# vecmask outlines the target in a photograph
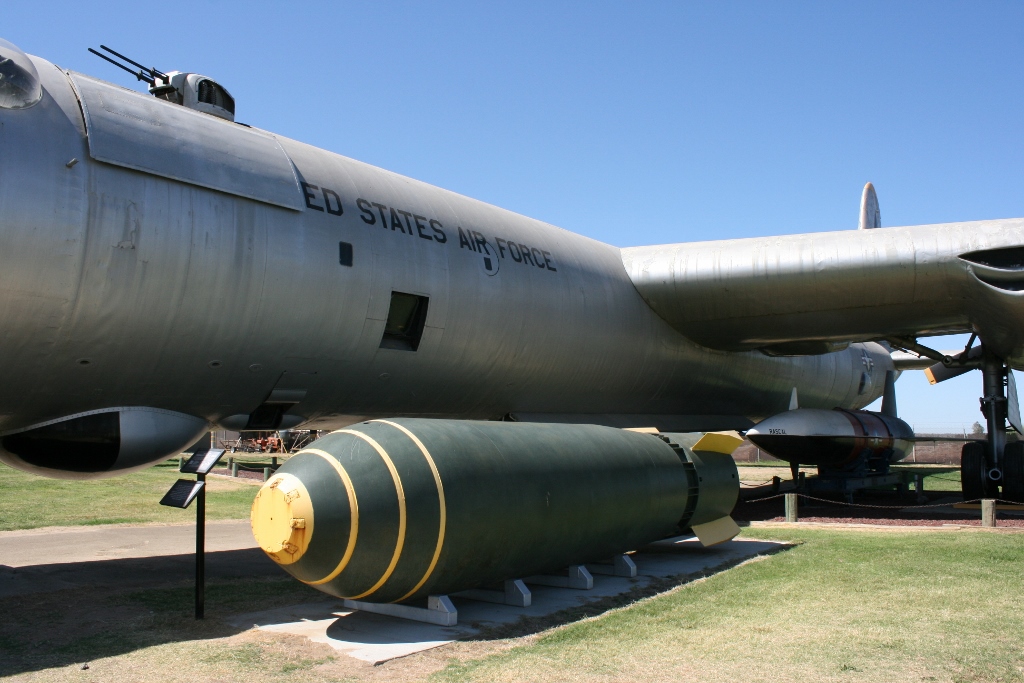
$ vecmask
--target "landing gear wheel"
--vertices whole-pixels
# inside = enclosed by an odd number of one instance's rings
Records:
[[[1003,465],[1003,489],[1002,498],[1008,500],[1024,504],[1024,442],[1017,441],[1006,444],[1004,452]]]
[[[961,456],[961,482],[963,497],[965,501],[982,499],[986,497],[986,489],[987,473],[985,452],[986,444],[980,441],[974,441],[963,444]]]

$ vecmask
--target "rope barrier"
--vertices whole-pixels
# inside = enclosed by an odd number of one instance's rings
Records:
[[[281,462],[276,466],[270,463],[264,464],[245,464],[235,461],[235,463],[238,467],[239,470],[257,472],[262,472],[267,467],[274,469],[280,466]],[[230,466],[225,465],[226,469],[230,469]]]
[[[839,506],[880,509],[936,508],[941,507],[948,507],[953,504],[949,503],[920,505],[877,505],[850,503],[815,497],[805,494],[792,492],[799,497],[804,499],[826,503]],[[740,501],[746,503],[756,503],[783,497],[789,493],[787,492],[756,499],[746,500]],[[1011,504],[1020,504],[1015,501],[1011,501],[1000,499],[994,499],[996,503]],[[962,503],[980,503],[982,499],[972,499],[962,501]]]

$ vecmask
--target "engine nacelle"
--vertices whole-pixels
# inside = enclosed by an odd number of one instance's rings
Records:
[[[0,436],[0,460],[14,468],[51,478],[72,479],[95,479],[109,477],[144,468],[177,454],[197,440],[210,426],[205,419],[172,411],[146,407],[121,407],[86,412],[38,424]]]
[[[849,410],[795,409],[774,416],[762,421],[746,433],[746,437],[758,447],[775,457],[789,462],[847,471],[863,469],[872,471],[885,470],[889,463],[901,460],[912,452],[914,434],[912,428],[899,418],[862,410]]]

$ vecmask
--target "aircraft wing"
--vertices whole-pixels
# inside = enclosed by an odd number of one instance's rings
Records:
[[[960,332],[977,332],[986,344],[1013,366],[1024,367],[1024,218],[973,222],[818,233],[626,248],[621,251],[625,269],[645,301],[672,327],[695,342],[711,348],[730,351],[759,349],[784,356],[826,352],[845,342],[924,336]]]

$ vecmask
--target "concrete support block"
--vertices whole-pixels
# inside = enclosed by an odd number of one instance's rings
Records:
[[[996,507],[994,499],[981,499],[981,505],[982,527],[996,527]]]
[[[587,567],[591,574],[609,575],[623,577],[632,578],[637,575],[637,567],[630,556],[624,554],[618,555],[605,562],[588,564]]]
[[[519,607],[529,607],[532,603],[532,593],[522,580],[512,579],[503,582],[502,590],[482,588],[472,589],[455,593],[456,597],[492,603],[509,605]]]
[[[531,584],[547,586],[585,590],[589,590],[593,588],[593,577],[584,565],[573,565],[567,568],[567,575],[537,575],[525,578],[524,581]]]
[[[785,516],[786,522],[794,523],[798,521],[798,509],[797,494],[793,493],[785,493]]]
[[[415,621],[445,626],[453,626],[457,624],[457,611],[448,596],[428,596],[426,608],[409,605],[386,603],[382,604],[357,601],[347,599],[343,601],[345,607],[349,609],[390,616]]]

